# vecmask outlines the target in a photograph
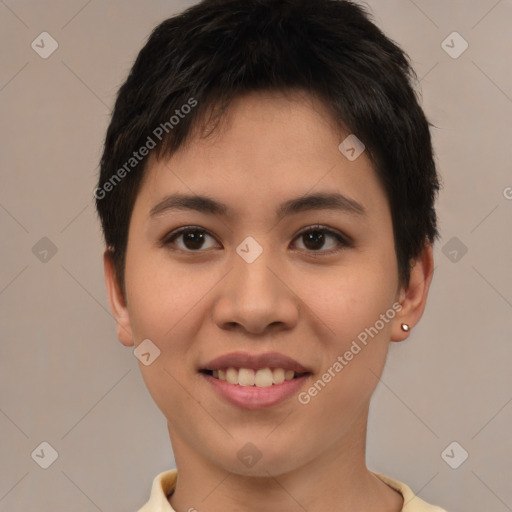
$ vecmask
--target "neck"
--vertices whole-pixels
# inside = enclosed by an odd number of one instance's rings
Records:
[[[367,469],[365,463],[366,417],[361,417],[350,433],[339,438],[336,443],[312,459],[300,464],[292,464],[293,468],[283,471],[268,463],[263,467],[264,457],[256,464],[261,469],[258,476],[236,473],[218,461],[212,462],[169,427],[169,431],[178,470],[178,481],[169,502],[176,512],[198,511],[221,512],[232,510],[247,512],[269,512],[277,510],[320,512],[327,510],[338,512],[365,512],[369,510],[377,512],[398,512],[402,510],[403,498],[399,493],[388,486]],[[294,453],[285,458],[293,461]]]

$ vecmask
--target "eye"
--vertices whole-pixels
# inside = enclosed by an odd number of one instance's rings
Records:
[[[198,249],[204,248],[203,245],[208,236],[213,239],[204,229],[193,226],[179,228],[179,229],[172,232],[162,240],[162,244],[165,246],[173,245],[175,240],[181,237],[183,241],[183,246],[177,248],[189,252],[198,252]]]
[[[343,236],[339,233],[330,229],[320,226],[312,226],[300,232],[296,238],[304,240],[304,244],[303,244],[308,252],[313,252],[332,253],[341,250],[342,246],[351,246],[350,242]],[[329,238],[335,241],[329,250],[319,251],[321,249]]]
[[[308,227],[299,233],[294,240],[302,238],[304,247],[307,252],[333,253],[338,251],[345,247],[351,247],[350,239],[331,229],[318,225]],[[215,239],[205,230],[196,226],[185,226],[174,231],[165,236],[162,240],[162,245],[175,250],[172,246],[177,245],[178,250],[182,250],[186,252],[204,252],[199,249],[208,249],[213,246],[204,246],[205,242],[208,238]],[[321,250],[329,239],[334,240],[334,242],[328,250]],[[182,244],[176,244],[176,240],[181,239]]]

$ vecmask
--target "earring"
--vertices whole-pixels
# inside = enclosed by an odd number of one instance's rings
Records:
[[[401,324],[401,329],[406,332],[408,332],[410,329],[409,325],[404,323]]]

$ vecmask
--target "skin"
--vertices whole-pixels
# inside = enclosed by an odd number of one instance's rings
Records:
[[[409,337],[400,327],[403,321],[413,329],[423,314],[433,270],[432,248],[428,244],[414,264],[408,286],[400,287],[389,203],[366,153],[351,162],[337,148],[346,135],[335,127],[322,103],[299,92],[287,97],[273,93],[252,93],[234,101],[218,130],[207,138],[193,137],[186,146],[165,160],[150,159],[146,176],[136,200],[130,224],[125,273],[126,301],[121,294],[108,251],[104,256],[106,285],[121,344],[134,347],[148,337],[162,352],[149,367],[138,363],[151,396],[166,418],[180,479],[169,501],[177,512],[187,512],[192,506],[199,511],[286,511],[397,512],[403,507],[403,498],[366,469],[365,446],[369,403],[383,369],[390,341],[399,342]],[[314,372],[300,391],[307,390],[350,346],[359,333],[376,322],[397,301],[403,309],[305,406],[294,396],[265,410],[248,411],[231,405],[218,396],[197,369],[208,360],[233,351],[263,352],[274,351],[290,356]],[[364,205],[365,217],[332,210],[315,210],[297,213],[277,221],[274,210],[284,201],[318,191],[339,192]],[[151,219],[148,212],[166,195],[177,192],[203,194],[229,205],[237,214],[230,219],[193,211],[169,211]],[[312,244],[298,232],[318,223],[351,238],[353,244],[345,246],[326,233],[325,243]],[[206,231],[204,243],[193,245],[183,235],[165,248],[158,241],[181,226],[197,226]],[[263,247],[263,253],[250,265],[236,253],[236,247],[249,235]],[[241,463],[236,453],[250,441],[263,455],[251,469]]]

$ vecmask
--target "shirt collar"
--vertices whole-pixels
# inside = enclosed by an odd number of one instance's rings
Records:
[[[150,500],[137,512],[175,512],[168,500],[168,496],[172,495],[177,479],[177,468],[159,473],[154,479],[151,491]],[[374,475],[389,486],[400,493],[403,497],[404,501],[402,512],[415,512],[417,511],[440,510],[442,509],[432,508],[425,502],[415,495],[411,489],[405,484],[399,481],[378,473],[373,472]]]

